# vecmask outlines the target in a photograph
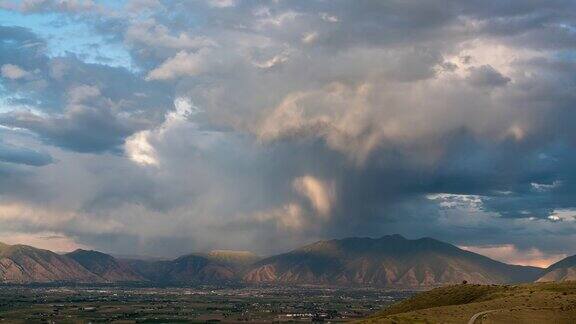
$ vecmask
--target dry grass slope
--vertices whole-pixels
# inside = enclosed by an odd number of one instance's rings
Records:
[[[541,283],[510,286],[490,285],[457,285],[438,288],[418,294],[411,298],[393,305],[382,312],[362,321],[362,323],[466,323],[474,314],[484,311],[490,310],[494,311],[479,318],[475,323],[576,323],[576,282],[564,282],[562,283]]]

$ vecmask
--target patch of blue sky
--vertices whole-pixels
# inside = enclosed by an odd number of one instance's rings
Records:
[[[557,51],[554,55],[554,59],[555,58],[561,61],[571,62],[572,63],[576,62],[576,51],[572,48],[568,48],[570,49],[561,50]],[[560,24],[559,27],[560,27],[566,31],[571,37],[576,37],[576,26],[569,24]]]
[[[17,110],[28,110],[38,115],[43,115],[43,112],[35,107],[33,102],[32,105],[28,104],[16,103],[16,100],[21,99],[25,99],[25,97],[17,93],[7,92],[5,86],[0,81],[0,113],[5,113]]]
[[[5,88],[1,82],[0,83],[0,113],[4,113],[13,110],[13,108],[8,102],[8,95],[7,97]]]
[[[555,54],[556,59],[567,62],[576,63],[576,51],[572,50],[566,50],[564,51],[560,51]]]
[[[124,0],[97,0],[96,3],[103,5],[114,10],[119,10],[123,8],[126,4],[126,1]]]
[[[17,12],[4,10],[0,10],[0,24],[8,26],[19,26],[29,29],[47,42],[47,55],[51,57],[58,57],[73,54],[87,63],[94,63],[126,68],[131,70],[135,70],[130,54],[120,42],[109,41],[99,34],[88,24],[67,18],[65,15],[56,13],[24,14]]]

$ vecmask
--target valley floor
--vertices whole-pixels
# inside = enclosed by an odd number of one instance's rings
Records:
[[[342,322],[360,319],[393,303],[411,296],[411,292],[388,292],[377,289],[346,289],[311,287],[223,287],[207,286],[195,288],[87,287],[52,287],[0,286],[0,323],[159,323],[254,322],[259,323],[282,322],[310,322],[314,319],[335,322]]]
[[[371,317],[359,322],[364,323],[498,323],[576,323],[576,282],[566,282],[564,283],[541,283],[510,286],[489,285],[458,285],[439,288],[415,295],[411,298],[397,303]]]

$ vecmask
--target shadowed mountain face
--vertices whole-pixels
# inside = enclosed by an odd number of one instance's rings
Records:
[[[128,265],[117,260],[112,256],[96,251],[88,251],[80,249],[65,255],[77,262],[91,272],[97,275],[104,280],[108,282],[132,282],[145,281],[145,279],[132,270]]]
[[[94,283],[143,282],[148,281],[162,283],[187,284],[200,283],[221,283],[241,280],[240,272],[258,258],[249,252],[222,251],[216,251],[201,255],[188,255],[169,261],[118,260],[109,255],[95,251],[78,250],[64,255],[60,255],[53,252],[22,245],[16,245],[12,246],[0,243],[0,283],[20,283],[18,284],[61,282]]]
[[[452,245],[428,238],[409,240],[397,235],[383,237],[379,239],[355,238],[317,242],[291,252],[267,258],[256,263],[244,276],[244,280],[251,283],[263,283],[333,284],[346,285],[371,285],[404,288],[426,287],[466,281],[485,284],[533,281],[542,270],[538,268],[508,265],[471,252],[462,250]]]
[[[576,280],[576,255],[566,258],[548,267],[540,278],[538,278],[537,282],[565,281],[571,281]]]
[[[205,256],[212,261],[228,265],[235,268],[235,269],[242,270],[260,260],[261,258],[252,252],[244,251],[220,250],[215,250],[206,254]]]
[[[131,260],[126,261],[135,272],[150,281],[161,283],[187,284],[196,283],[207,283],[228,282],[235,281],[239,279],[238,273],[236,268],[227,264],[214,261],[205,256],[197,255],[187,255],[171,261],[153,261]]]
[[[49,251],[22,245],[12,245],[0,244],[0,283],[23,283],[74,282],[101,282],[105,281],[97,275],[91,272],[72,259]]]

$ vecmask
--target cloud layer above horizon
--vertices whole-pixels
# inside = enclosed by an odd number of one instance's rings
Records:
[[[121,254],[174,255],[213,248],[248,249],[264,254],[282,251],[314,240],[352,236],[378,236],[397,233],[410,237],[432,236],[477,251],[486,251],[505,261],[542,265],[555,258],[576,253],[576,170],[576,129],[572,126],[576,116],[576,2],[563,0],[534,1],[368,0],[200,0],[182,1],[0,0],[0,240],[27,237],[35,243],[56,240],[59,246],[85,246]]]

